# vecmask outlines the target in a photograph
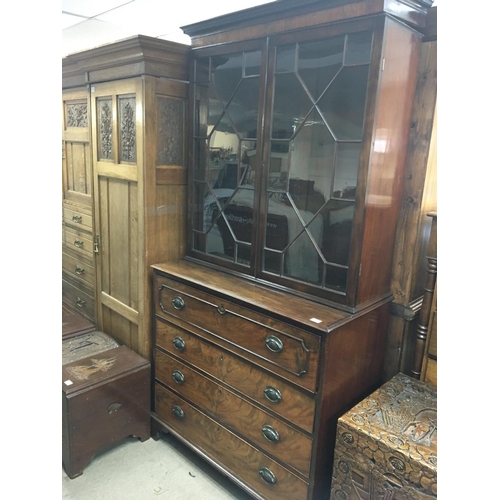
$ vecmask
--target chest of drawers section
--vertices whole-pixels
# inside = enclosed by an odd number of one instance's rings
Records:
[[[94,301],[95,273],[93,247],[92,224],[92,215],[91,210],[84,206],[63,202],[62,244],[62,291],[63,299],[73,310],[77,311],[94,323]]]
[[[257,499],[274,500],[319,500],[328,498],[332,468],[336,418],[353,402],[377,383],[383,354],[383,317],[388,317],[388,308],[376,308],[364,314],[349,314],[287,296],[277,291],[256,287],[233,276],[226,276],[214,270],[203,270],[203,279],[195,278],[196,267],[173,263],[154,266],[153,288],[155,297],[154,380],[153,429],[171,432]],[[317,327],[307,328],[306,322],[312,320]]]
[[[155,274],[156,301],[155,374],[155,415],[158,419],[249,487],[255,495],[265,498],[306,498],[311,465],[319,354],[321,339],[317,336],[242,307],[225,298],[218,297],[160,275]]]

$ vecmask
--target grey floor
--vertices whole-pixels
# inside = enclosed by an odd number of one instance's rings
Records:
[[[168,500],[251,500],[251,497],[170,434],[161,433],[161,438],[157,441],[150,439],[144,442],[132,437],[128,438],[104,450],[94,457],[81,476],[71,479],[62,470],[62,500],[147,500],[151,499]]]

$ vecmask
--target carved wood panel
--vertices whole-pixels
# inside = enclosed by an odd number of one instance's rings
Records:
[[[184,133],[185,105],[184,100],[164,97],[157,97],[158,132],[157,165],[173,165],[184,166]]]

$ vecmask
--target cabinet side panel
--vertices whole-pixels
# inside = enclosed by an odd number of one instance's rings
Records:
[[[370,170],[366,196],[366,208],[361,265],[357,303],[361,303],[387,293],[390,287],[393,252],[400,204],[411,111],[415,86],[421,41],[419,35],[391,19],[387,19],[378,103],[378,109],[374,124]]]
[[[312,468],[314,475],[313,481],[316,485],[316,490],[320,492],[318,498],[328,498],[333,464],[333,456],[335,443],[336,421],[344,412],[365,397],[382,383],[382,371],[389,315],[389,304],[385,304],[336,330],[329,335],[324,346],[324,356],[320,387],[320,397],[321,405],[316,418],[315,427],[319,429],[315,443]]]

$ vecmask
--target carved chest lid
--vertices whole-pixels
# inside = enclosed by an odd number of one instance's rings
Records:
[[[358,452],[363,453],[363,448],[380,449],[380,456],[386,458],[393,469],[399,467],[406,468],[404,464],[413,461],[419,462],[420,466],[437,473],[437,388],[400,373],[342,416],[339,420],[338,438],[339,446],[345,447],[354,455]]]

